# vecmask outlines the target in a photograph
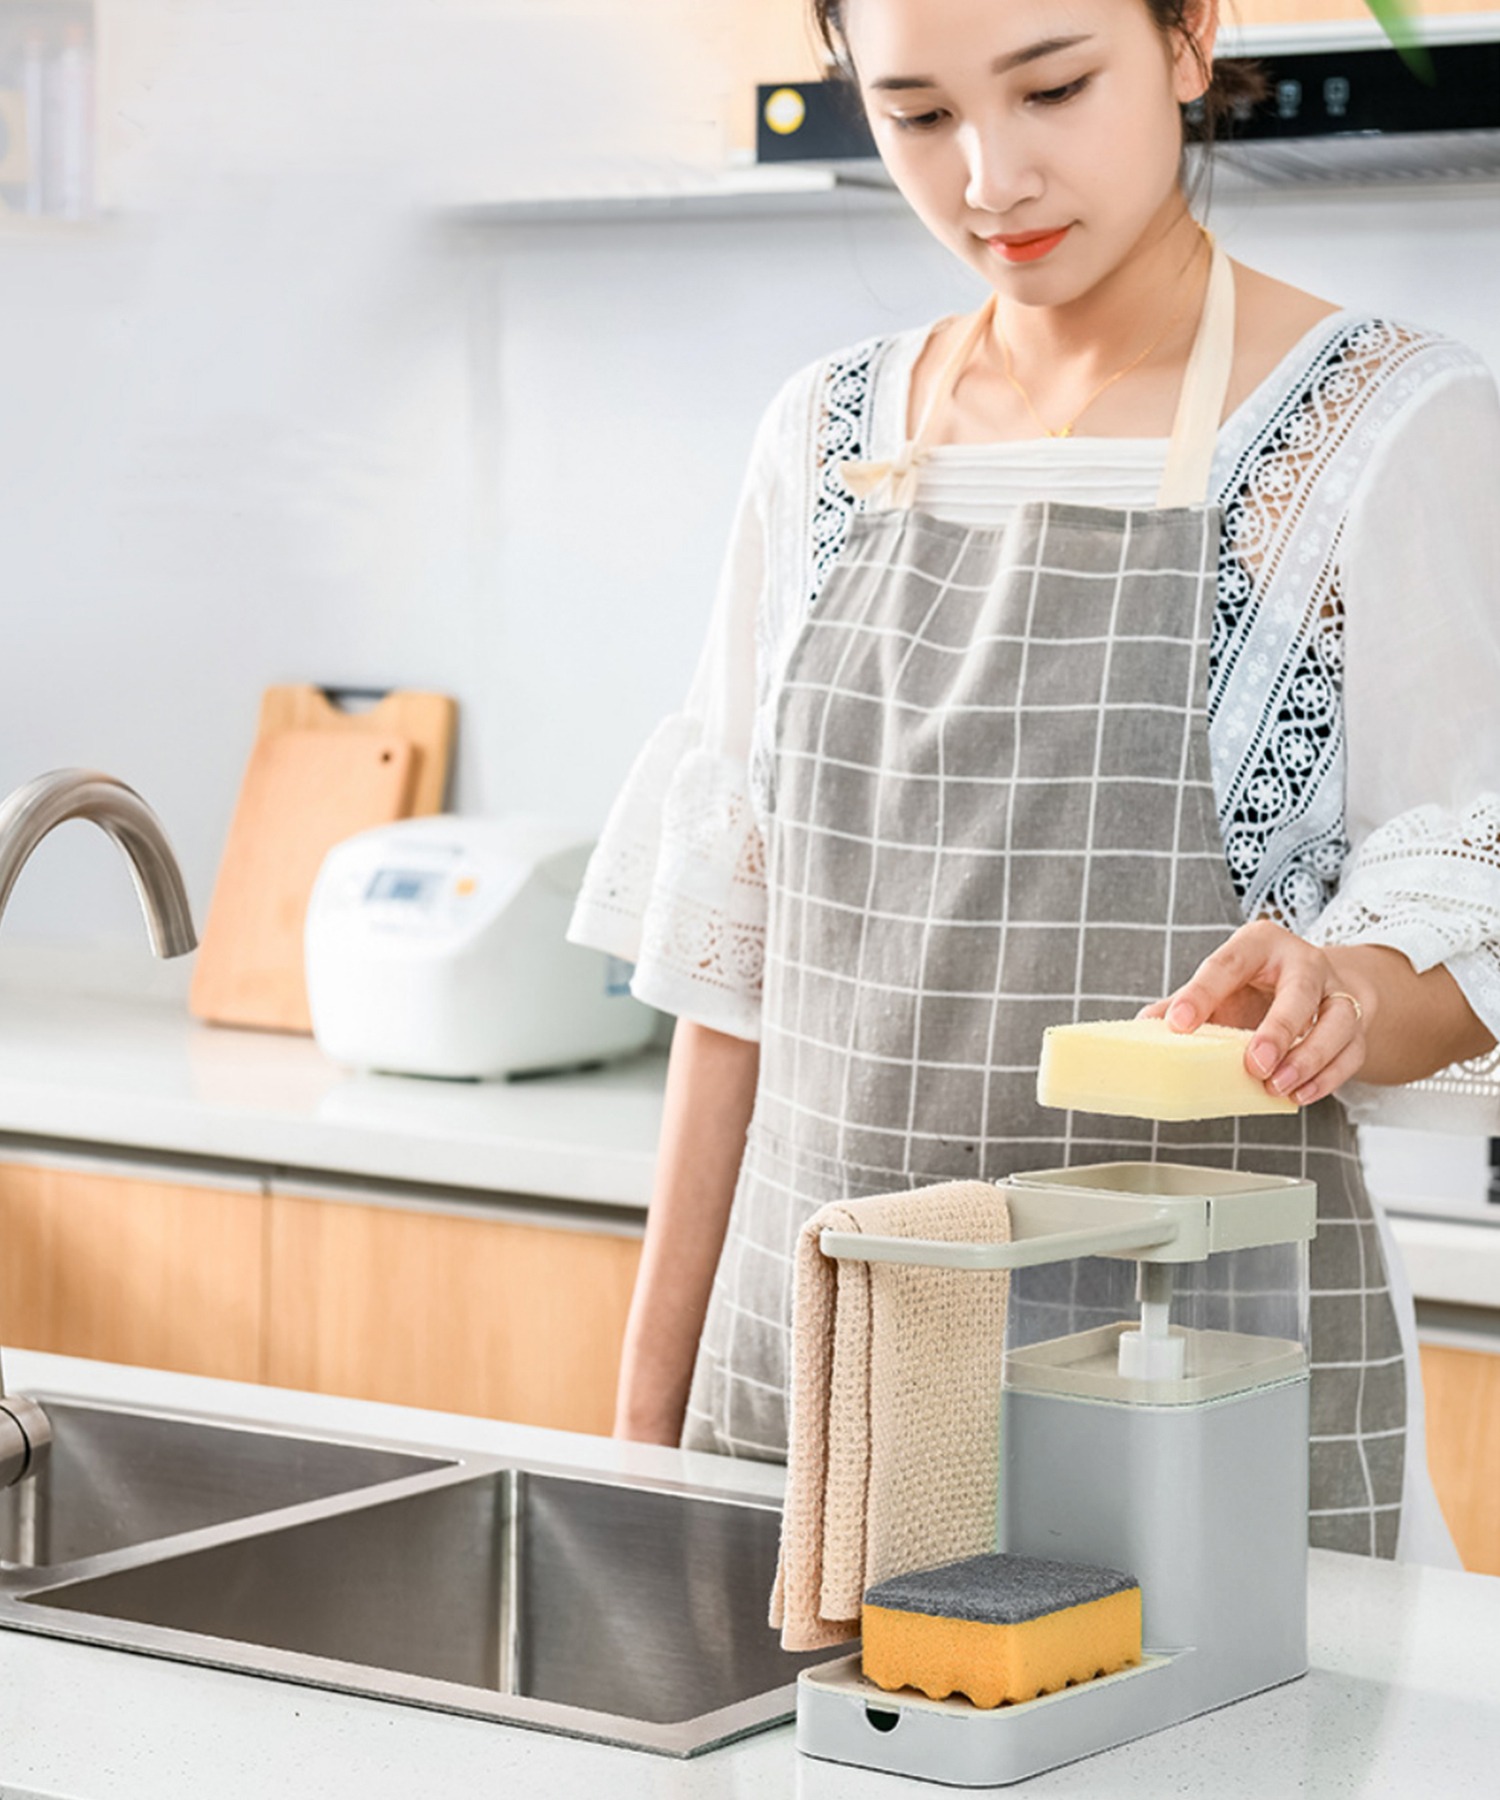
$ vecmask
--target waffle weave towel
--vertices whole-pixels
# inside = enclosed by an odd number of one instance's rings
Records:
[[[971,1180],[825,1206],[804,1225],[796,1250],[787,1494],[770,1620],[787,1650],[821,1649],[858,1635],[862,1594],[877,1581],[995,1549],[1001,1373],[1008,1275],[827,1259],[818,1245],[823,1229],[949,1241],[1009,1242],[1009,1214],[1003,1187]]]

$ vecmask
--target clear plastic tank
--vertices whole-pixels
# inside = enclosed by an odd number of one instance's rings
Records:
[[[1010,1179],[1014,1236],[1020,1240],[1070,1229],[1076,1211],[1104,1197],[1160,1208],[1180,1221],[1180,1234],[1172,1244],[1016,1268],[1012,1274],[1006,1338],[1006,1382],[1015,1388],[1150,1405],[1193,1404],[1296,1377],[1307,1368],[1308,1314],[1307,1242],[1314,1227],[1315,1197],[1311,1184],[1242,1172],[1160,1163],[1117,1163],[1022,1174]]]

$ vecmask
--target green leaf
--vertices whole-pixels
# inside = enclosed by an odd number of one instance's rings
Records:
[[[1415,18],[1405,0],[1365,0],[1369,10],[1386,34],[1408,68],[1418,79],[1430,86],[1435,84],[1435,73],[1428,50],[1420,40]]]

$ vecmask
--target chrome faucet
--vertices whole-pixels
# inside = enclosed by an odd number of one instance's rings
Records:
[[[144,914],[152,948],[157,957],[170,958],[190,952],[197,944],[181,872],[159,819],[133,790],[108,775],[71,768],[44,775],[13,791],[0,805],[0,916],[22,868],[42,840],[58,825],[77,817],[94,821],[115,841],[127,859]],[[52,1436],[44,1413],[34,1402],[19,1396],[7,1397],[0,1368],[0,1490],[20,1480],[39,1466]]]

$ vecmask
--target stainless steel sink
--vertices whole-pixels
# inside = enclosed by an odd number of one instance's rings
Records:
[[[0,1626],[56,1635],[686,1756],[792,1716],[797,1670],[833,1655],[787,1656],[765,1622],[779,1530],[779,1508],[760,1498],[435,1451],[424,1457],[391,1446],[338,1444],[209,1426],[258,1441],[259,1467],[275,1472],[280,1444],[288,1457],[285,1485],[268,1476],[258,1491],[269,1506],[191,1525],[170,1541],[106,1543],[61,1567],[15,1570],[0,1596]],[[362,1491],[336,1472],[347,1453],[364,1454]],[[320,1493],[292,1493],[291,1464],[306,1482],[328,1481]],[[68,1422],[50,1405],[61,1443]]]
[[[42,1402],[55,1435],[40,1475],[0,1494],[0,1582],[23,1570],[65,1563],[446,1466],[446,1462],[401,1451],[273,1432],[163,1413],[142,1412],[48,1398]]]

